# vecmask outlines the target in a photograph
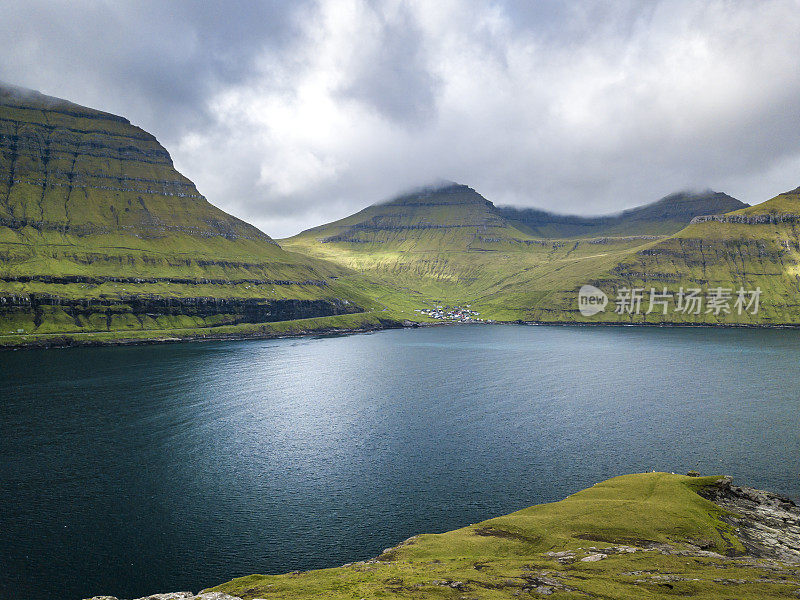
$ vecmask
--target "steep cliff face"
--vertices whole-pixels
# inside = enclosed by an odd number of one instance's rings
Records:
[[[215,314],[225,314],[225,323],[252,319],[241,312],[252,303],[285,307],[268,311],[270,321],[277,315],[297,314],[317,316],[358,310],[359,298],[351,297],[335,283],[342,269],[284,251],[267,234],[211,205],[188,179],[175,170],[170,155],[153,136],[120,117],[27,90],[0,84],[0,335],[19,332],[114,330],[118,320],[109,318],[117,306],[149,306],[143,314],[174,317],[181,305],[195,317],[197,297],[224,301]],[[25,312],[32,306],[60,307],[61,312],[50,310]],[[87,315],[74,306],[93,307],[103,314]],[[191,326],[218,324],[219,318],[207,323],[205,315]],[[162,299],[170,299],[170,311],[161,311]],[[169,327],[175,318],[158,322],[156,327]],[[284,310],[291,300],[300,302],[294,310]]]
[[[30,227],[38,231],[55,231],[65,234],[86,235],[99,233],[122,232],[139,237],[160,238],[171,232],[181,232],[204,238],[249,239],[269,242],[269,237],[250,225],[212,206],[197,190],[194,184],[175,170],[170,155],[152,135],[130,124],[127,119],[26,90],[0,84],[0,224],[15,230]]]

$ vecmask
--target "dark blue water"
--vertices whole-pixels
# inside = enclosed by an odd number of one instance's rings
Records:
[[[552,501],[614,475],[651,469],[731,474],[740,482],[800,496],[800,331],[483,326],[458,326],[331,338],[0,353],[0,494],[0,598],[79,598],[102,593],[131,598],[158,591],[198,589],[242,575],[324,567],[369,557],[415,533],[444,531],[540,502]]]

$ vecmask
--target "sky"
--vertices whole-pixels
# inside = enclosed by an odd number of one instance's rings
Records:
[[[603,214],[647,203],[679,190],[715,189],[754,204],[800,185],[800,0],[535,1],[531,0],[325,0],[197,2],[193,0],[68,0],[4,0],[0,30],[3,47],[0,80],[124,116],[155,135],[170,152],[177,168],[214,204],[280,238],[344,216],[410,188],[448,179],[469,185],[494,202],[586,215]]]

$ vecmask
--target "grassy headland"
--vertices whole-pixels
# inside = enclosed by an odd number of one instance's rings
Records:
[[[372,559],[335,568],[278,575],[252,575],[210,588],[249,600],[255,598],[323,598],[492,599],[526,597],[631,599],[644,598],[690,597],[707,600],[784,598],[795,597],[800,585],[797,563],[748,556],[731,523],[732,513],[696,493],[718,485],[719,477],[696,478],[664,473],[649,473],[616,477],[575,494],[559,502],[535,506],[446,533],[418,535]]]

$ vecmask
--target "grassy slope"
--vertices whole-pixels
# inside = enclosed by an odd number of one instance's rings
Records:
[[[456,303],[471,299],[495,282],[485,276],[486,269],[499,264],[504,258],[494,251],[500,247],[507,248],[507,252],[528,254],[523,240],[533,240],[494,213],[491,204],[466,186],[454,186],[443,191],[423,192],[399,198],[389,203],[372,206],[340,221],[309,230],[282,242],[285,248],[330,261],[365,274],[383,286],[396,288],[396,296],[387,298],[387,304],[394,309],[395,300],[407,305],[411,300],[418,309],[439,302]]]
[[[389,243],[359,244],[355,247],[352,243],[318,244],[313,240],[297,238],[283,242],[287,248],[334,262],[363,273],[385,285],[393,285],[418,297],[420,308],[430,304],[462,304],[472,302],[481,305],[496,318],[505,310],[512,319],[516,311],[522,311],[528,299],[549,291],[553,281],[580,281],[611,265],[635,248],[643,247],[647,240],[629,238],[581,241],[575,240],[534,240],[523,234],[516,238],[473,244],[469,247],[454,247],[447,238],[453,234],[427,230],[415,241],[403,240],[393,247]]]
[[[473,191],[463,187],[448,196],[430,192],[425,200],[412,196],[372,207],[336,223],[310,230],[283,242],[288,248],[354,269],[388,287],[401,287],[405,304],[417,299],[420,308],[434,304],[471,305],[485,318],[529,321],[646,324],[670,323],[683,324],[768,325],[800,324],[800,235],[794,215],[800,215],[800,190],[786,193],[764,203],[731,211],[724,219],[692,223],[669,236],[631,235],[642,223],[652,230],[659,221],[665,227],[675,215],[710,214],[712,209],[742,205],[721,193],[704,200],[694,196],[674,196],[628,213],[627,225],[606,223],[605,237],[537,238],[531,228],[506,218],[508,211],[497,210]],[[624,287],[663,290],[699,288],[705,293],[712,288],[763,290],[758,314],[731,312],[717,315],[703,311],[698,315],[673,312],[618,316],[613,310],[617,290]],[[612,300],[606,311],[592,317],[582,317],[577,309],[577,290],[588,282],[605,291]],[[418,228],[421,222],[438,228]]]
[[[676,232],[685,225],[691,214],[709,214],[713,209],[745,206],[722,193],[702,198],[690,195],[669,197],[605,222],[600,230],[608,235],[590,237],[546,238],[517,220],[508,220],[508,209],[499,210],[466,186],[457,186],[449,190],[406,196],[386,204],[372,206],[343,220],[307,231],[281,242],[287,248],[354,269],[386,285],[413,292],[420,308],[434,304],[472,304],[486,318],[501,320],[576,320],[575,300],[577,288],[611,270],[637,252],[649,250],[667,236],[661,235],[643,235],[644,231]]]
[[[284,575],[251,575],[211,588],[246,598],[319,598],[342,599],[375,598],[507,598],[537,596],[533,589],[554,580],[571,591],[554,587],[553,598],[648,598],[689,596],[700,599],[748,599],[787,598],[800,584],[797,572],[774,567],[787,580],[774,582],[779,577],[768,564],[706,556],[666,554],[653,550],[614,554],[598,562],[577,561],[568,565],[561,564],[547,552],[573,551],[578,559],[592,553],[591,547],[602,548],[625,545],[642,548],[655,542],[681,549],[699,541],[723,555],[741,554],[744,550],[727,525],[719,519],[723,511],[692,491],[717,479],[713,477],[696,479],[661,472],[617,477],[577,493],[560,502],[536,506],[447,533],[418,535],[373,560],[336,568]],[[668,586],[651,577],[654,573],[671,574],[689,581],[671,581]],[[748,582],[725,586],[719,579],[744,580]]]
[[[614,290],[624,286],[676,290],[681,287],[707,289],[719,287],[736,290],[741,287],[748,290],[758,287],[763,291],[760,312],[756,315],[731,313],[717,316],[712,314],[688,315],[669,313],[666,317],[658,313],[636,316],[618,315],[608,312],[592,317],[582,317],[576,310],[576,287],[564,284],[529,311],[533,320],[648,323],[671,322],[690,324],[791,325],[800,324],[800,233],[792,215],[800,215],[800,193],[795,190],[754,206],[731,212],[726,220],[694,223],[672,236],[633,253],[609,269],[599,273],[589,281],[613,297]],[[757,222],[770,215],[789,216],[786,222]],[[736,217],[745,217],[754,222],[747,223],[735,222]]]
[[[194,185],[174,169],[170,156],[154,137],[122,118],[26,90],[0,85],[0,298],[42,297],[118,304],[114,319],[106,319],[107,308],[98,305],[96,312],[78,318],[58,308],[44,308],[42,324],[35,325],[32,312],[24,310],[5,311],[0,317],[0,336],[22,329],[28,334],[137,329],[141,331],[214,326],[235,321],[236,317],[192,318],[159,315],[134,319],[116,314],[125,312],[126,299],[134,297],[181,299],[198,298],[281,300],[345,299],[368,310],[380,308],[372,299],[372,285],[338,266],[285,251],[258,229],[217,209],[198,193]]]
[[[306,280],[328,273],[318,273],[311,261],[286,254],[262,232],[214,207],[201,196],[193,184],[174,169],[169,155],[152,136],[119,117],[33,93],[18,96],[14,91],[0,86],[0,225],[0,274],[7,276],[54,276],[87,275],[109,277],[211,278],[219,277]]]

